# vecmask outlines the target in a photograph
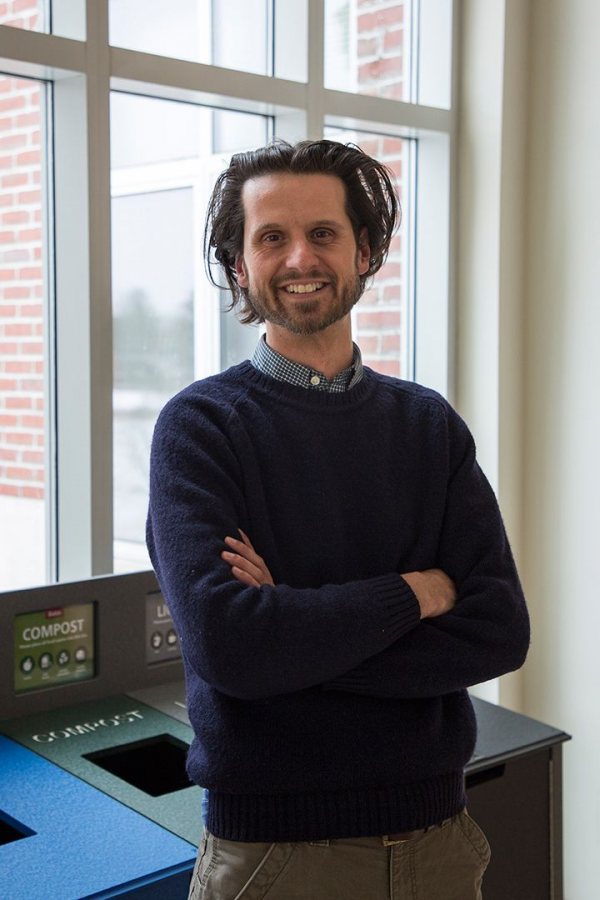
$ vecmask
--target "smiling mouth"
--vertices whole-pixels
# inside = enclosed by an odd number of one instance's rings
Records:
[[[284,291],[289,294],[303,294],[314,293],[326,286],[327,282],[311,282],[313,283],[299,284],[291,284],[284,287]]]

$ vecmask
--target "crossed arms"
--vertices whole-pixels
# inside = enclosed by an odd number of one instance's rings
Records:
[[[412,590],[419,604],[421,619],[437,617],[450,611],[455,605],[457,598],[456,586],[450,577],[440,569],[434,568],[423,571],[417,571],[401,574]],[[229,549],[222,551],[221,558],[230,566],[232,574],[239,582],[248,586],[259,588],[263,585],[274,585],[273,578],[265,561],[255,550],[249,538],[242,530],[238,529],[242,540],[229,536],[224,539]]]

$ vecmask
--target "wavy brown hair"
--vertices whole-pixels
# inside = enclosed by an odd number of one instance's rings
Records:
[[[243,186],[248,179],[276,173],[335,175],[345,185],[346,209],[358,245],[360,231],[366,227],[370,249],[369,269],[360,279],[362,291],[368,279],[380,269],[386,259],[392,237],[400,218],[399,202],[387,168],[354,145],[325,140],[303,141],[294,145],[280,140],[258,149],[235,154],[228,167],[218,178],[212,193],[208,208],[204,236],[204,252],[207,271],[210,281],[220,288],[222,284],[215,275],[216,266],[224,273],[232,298],[230,309],[237,308],[241,323],[248,324],[262,321],[249,300],[247,291],[239,286],[235,267],[236,259],[243,251],[244,229]]]

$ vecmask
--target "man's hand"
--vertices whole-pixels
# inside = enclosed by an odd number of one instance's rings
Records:
[[[225,542],[231,550],[222,551],[221,556],[224,561],[230,565],[232,574],[238,581],[249,586],[259,587],[264,584],[275,585],[268,567],[261,556],[257,554],[252,545],[250,540],[242,530],[238,528],[242,540],[227,536]]]
[[[404,579],[415,593],[421,609],[421,618],[430,618],[442,615],[452,609],[455,605],[457,597],[456,586],[450,577],[439,568],[401,574]]]

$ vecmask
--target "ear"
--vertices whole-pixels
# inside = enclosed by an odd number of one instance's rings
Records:
[[[359,233],[358,241],[357,260],[357,266],[359,275],[364,275],[368,272],[370,264],[370,247],[367,228],[363,227]]]
[[[249,285],[247,271],[242,254],[237,254],[235,262],[235,266],[237,281],[238,285],[245,290]]]

